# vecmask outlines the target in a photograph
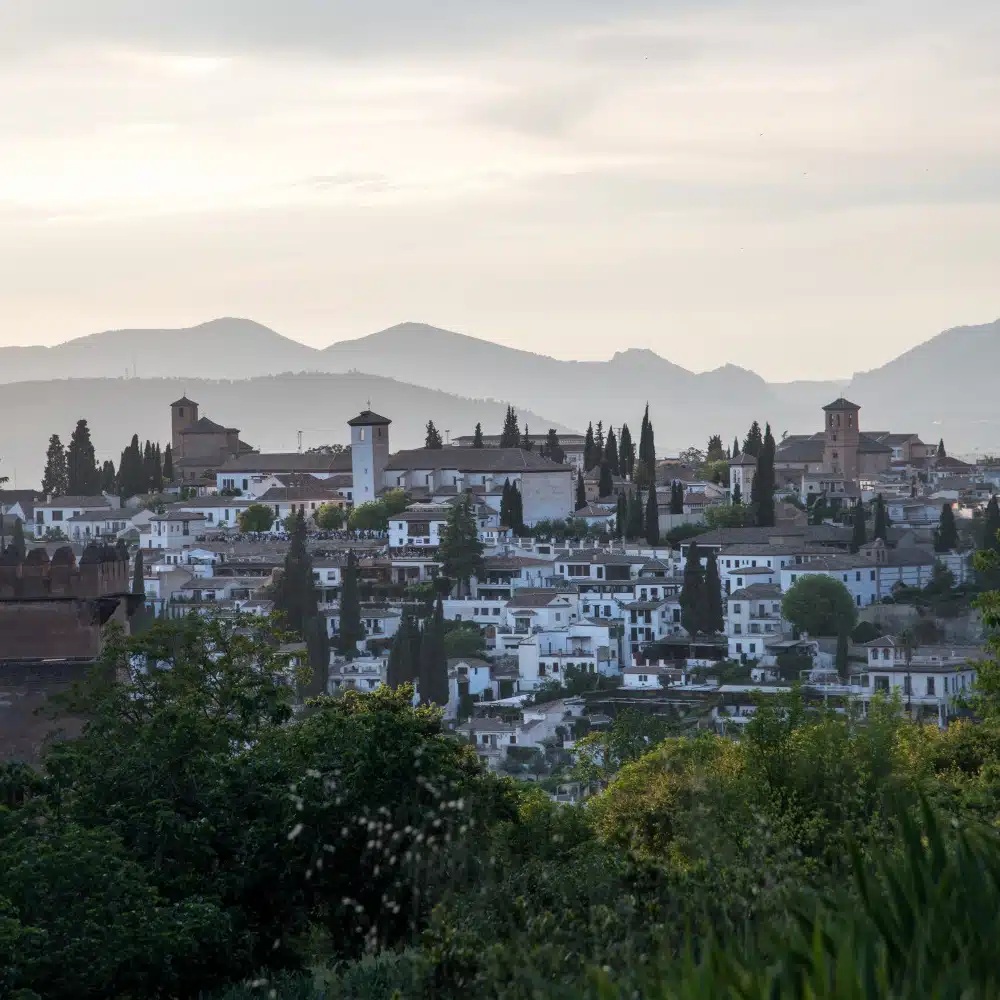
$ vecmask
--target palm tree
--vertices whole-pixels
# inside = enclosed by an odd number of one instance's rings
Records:
[[[906,668],[906,676],[907,714],[911,715],[912,681],[910,671],[913,658],[920,644],[915,630],[907,626],[900,634],[899,642],[903,651]]]

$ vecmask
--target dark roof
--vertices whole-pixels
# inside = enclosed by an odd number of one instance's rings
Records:
[[[172,408],[173,407],[184,405],[197,406],[198,404],[186,397],[186,395],[170,404]]]
[[[316,480],[316,485],[306,485],[291,487],[273,487],[257,498],[260,503],[275,503],[296,501],[329,499],[335,497],[340,500],[339,494],[336,487],[326,486],[322,480]]]
[[[777,462],[815,463],[824,461],[825,441],[822,434],[810,437],[798,436],[790,436],[776,446],[775,458]]]
[[[859,452],[864,454],[891,453],[892,448],[885,444],[878,441],[866,434],[859,434]]]
[[[485,448],[481,449],[449,447],[441,449],[416,449],[398,452],[391,456],[386,467],[387,471],[402,471],[426,469],[454,469],[458,471],[483,472],[522,471],[555,471],[568,472],[572,467],[555,463],[533,451],[527,451],[517,448]]]
[[[777,600],[781,598],[781,587],[777,584],[755,583],[738,590],[729,595],[728,601],[743,600]]]
[[[189,427],[182,430],[180,434],[199,433],[225,433],[227,429],[223,426],[213,421],[206,417],[202,417]]]
[[[757,458],[754,456],[744,452],[730,462],[730,465],[743,466],[752,466],[756,467],[757,463]]]
[[[843,397],[838,397],[837,399],[823,407],[824,411],[859,411],[861,407]]]
[[[348,426],[362,426],[389,425],[391,420],[374,412],[369,409],[365,409],[357,416],[349,421]]]
[[[348,472],[352,467],[351,452],[341,452],[335,456],[294,452],[296,453],[253,453],[227,459],[217,470],[221,474],[251,472],[273,473]]]
[[[104,495],[80,496],[73,496],[63,495],[41,504],[35,506],[50,509],[86,508],[111,507],[111,501]]]

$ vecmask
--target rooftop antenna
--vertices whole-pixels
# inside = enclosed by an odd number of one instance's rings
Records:
[[[301,453],[302,451],[303,433],[302,429],[297,432],[298,446],[298,452]]]
[[[446,429],[445,428],[444,434],[445,432],[445,441],[446,445],[450,445],[450,430]]]

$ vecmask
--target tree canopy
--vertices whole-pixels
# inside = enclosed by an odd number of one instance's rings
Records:
[[[856,604],[849,591],[840,581],[819,573],[808,573],[800,576],[784,595],[782,606],[782,614],[795,628],[812,636],[834,636],[850,633],[855,623],[857,615]]]
[[[471,578],[482,575],[484,546],[479,537],[479,530],[470,494],[465,494],[450,508],[445,526],[442,532],[438,554],[442,564],[442,571],[448,577],[458,582],[460,590],[467,589]]]

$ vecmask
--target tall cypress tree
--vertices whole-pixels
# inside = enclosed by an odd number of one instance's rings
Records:
[[[867,542],[867,538],[866,519],[864,506],[860,498],[856,502],[853,513],[852,520],[853,531],[851,545],[851,551],[854,553],[858,552]]]
[[[456,581],[460,595],[464,593],[473,577],[483,577],[483,544],[479,537],[478,528],[470,495],[466,494],[454,504],[449,512],[438,551],[443,573],[448,577]]]
[[[592,422],[590,422],[585,435],[584,452],[584,468],[587,472],[596,465],[595,446],[594,432]]]
[[[653,426],[649,418],[649,406],[647,402],[645,409],[642,425],[638,458],[643,461],[650,478],[650,482],[655,482],[655,446]]]
[[[706,595],[704,571],[701,565],[701,552],[693,539],[689,545],[683,576],[683,582],[680,600],[682,625],[690,635],[694,636],[704,631],[708,617],[706,609]]]
[[[347,562],[342,573],[342,584],[340,602],[340,627],[338,635],[338,649],[343,655],[352,658],[358,654],[357,643],[364,638],[365,633],[361,618],[357,563],[353,549],[348,554]]]
[[[477,422],[474,433],[472,447],[477,448],[483,448],[484,446],[481,423]]]
[[[100,473],[97,466],[95,451],[86,419],[79,419],[66,452],[67,476],[67,491],[70,496],[91,496],[100,492]]]
[[[608,468],[611,475],[616,476],[621,475],[617,442],[613,427],[609,427],[605,444],[604,453],[604,461]]]
[[[671,503],[670,510],[672,515],[679,515],[684,513],[684,487],[680,482],[674,481],[671,484]]]
[[[141,603],[137,603],[135,608],[129,620],[129,629],[131,634],[140,634],[149,627],[151,615],[147,608],[145,599],[144,560],[143,549],[139,547],[134,560],[133,577],[130,591],[134,595],[141,595],[143,599]]]
[[[731,502],[733,506],[742,506],[742,491],[739,481],[734,486],[732,493]]]
[[[628,509],[625,494],[619,493],[617,498],[616,517],[614,536],[619,539],[624,538],[627,525],[628,515]]]
[[[611,496],[614,491],[614,487],[610,468],[606,461],[602,461],[600,465],[600,471],[598,492],[600,497],[605,498]]]
[[[586,494],[583,473],[578,470],[576,484],[575,510],[580,510],[587,506]]]
[[[996,495],[992,495],[985,512],[983,550],[991,552],[1000,552],[1000,504]]]
[[[420,647],[419,686],[421,703],[434,704],[442,707],[447,705],[449,698],[448,670],[444,639],[444,625],[442,600],[439,595],[432,618],[425,624]]]
[[[414,644],[413,632],[416,628],[408,611],[404,610],[399,627],[393,639],[387,666],[387,685],[392,688],[415,681],[417,677],[417,663],[413,660]],[[416,647],[419,652],[419,631],[418,629]]]
[[[943,553],[952,551],[957,548],[958,540],[957,528],[951,504],[947,502],[942,508],[938,527],[934,535],[934,547],[936,552]]]
[[[888,520],[887,511],[883,496],[880,492],[875,498],[874,509],[874,518],[873,539],[887,541],[888,525]]]
[[[50,500],[68,493],[68,475],[66,453],[58,434],[53,434],[49,440],[46,456],[46,461],[42,484],[42,491]]]
[[[628,516],[626,536],[629,540],[637,540],[643,537],[644,533],[643,502],[639,493],[637,489],[629,494],[628,505]]]
[[[162,474],[163,478],[166,483],[171,483],[174,477],[172,448],[169,442],[165,447],[163,455]]]
[[[438,450],[443,448],[443,440],[432,419],[428,421],[425,428],[425,449]]]
[[[26,542],[24,534],[22,521],[16,517],[13,524],[11,541],[10,546],[19,562],[23,562],[26,556]]]
[[[704,577],[706,618],[704,630],[708,633],[720,633],[724,631],[724,618],[721,580],[716,553],[714,549],[710,549],[707,557]]]
[[[646,541],[652,546],[658,546],[660,542],[659,527],[659,512],[655,485],[651,485],[647,492],[645,516],[645,533]]]
[[[516,486],[512,484],[512,516],[514,523],[512,527],[516,535],[523,536],[527,530],[524,522],[523,501],[522,495],[520,491]]]
[[[117,488],[117,479],[114,464],[111,460],[107,460],[102,464],[101,475],[101,493],[114,494]]]
[[[774,466],[776,445],[768,423],[758,462],[757,472],[753,482],[752,491],[757,514],[757,525],[763,527],[773,527],[775,523],[775,503],[774,496],[776,483]]]
[[[508,477],[504,484],[501,497],[499,516],[501,526],[511,528],[510,491],[511,485]]]
[[[555,428],[549,428],[546,439],[542,449],[542,454],[557,464],[565,464],[565,452],[561,445]]]
[[[534,446],[531,439],[528,425],[525,423],[524,428],[524,432],[520,442],[521,449],[525,451],[532,451]]]
[[[623,423],[619,443],[619,474],[630,480],[633,475],[635,456],[635,451],[630,432],[627,424]]]
[[[947,455],[944,444],[943,439],[940,439],[936,454],[937,459],[943,459],[947,457]]]
[[[734,440],[730,456],[732,460],[734,460],[739,457],[740,453],[739,440],[738,435]]]
[[[136,433],[132,438],[130,444],[122,451],[119,464],[118,477],[118,485],[119,493],[122,499],[146,493],[146,485],[138,437]]]
[[[602,460],[604,452],[605,445],[603,427],[603,423],[599,420],[596,427],[594,440],[596,457],[598,462]]]

